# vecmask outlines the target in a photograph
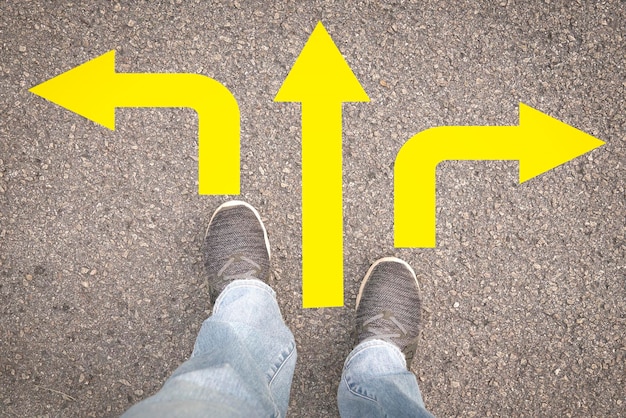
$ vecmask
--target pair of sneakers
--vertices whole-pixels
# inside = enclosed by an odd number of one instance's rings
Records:
[[[407,263],[400,259],[392,257],[377,260],[368,270],[361,284],[356,303],[357,344],[370,339],[378,339],[390,342],[398,346],[405,356],[408,368],[415,353],[421,318],[421,301],[418,282],[415,273]],[[205,235],[206,265],[209,276],[208,280],[211,298],[213,302],[229,283],[236,279],[253,278],[267,282],[270,275],[270,248],[267,232],[257,210],[247,203],[240,201],[231,201],[223,204],[216,210],[211,218]]]

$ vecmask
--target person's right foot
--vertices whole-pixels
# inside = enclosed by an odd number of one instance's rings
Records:
[[[417,340],[421,324],[421,298],[419,292],[419,285],[415,274],[411,267],[403,260],[393,257],[387,257],[378,260],[370,267],[362,282],[356,302],[357,344],[367,340],[376,339],[387,341],[397,345],[405,356],[409,368],[416,350]]]

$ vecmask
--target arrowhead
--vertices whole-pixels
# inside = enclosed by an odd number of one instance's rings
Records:
[[[588,134],[547,115],[520,102],[520,125],[524,140],[532,144],[520,160],[520,184],[586,153],[604,144],[605,143]]]
[[[108,128],[114,131],[115,125],[115,110],[113,99],[112,79],[115,74],[115,49],[40,84],[28,90],[58,105]]]
[[[280,102],[329,101],[342,102],[368,102],[369,98],[323,25],[320,21],[309,38],[274,100]]]

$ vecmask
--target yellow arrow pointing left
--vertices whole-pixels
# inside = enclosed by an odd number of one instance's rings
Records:
[[[237,102],[228,89],[209,77],[197,74],[115,73],[115,51],[113,50],[30,89],[31,92],[110,129],[115,130],[115,107],[182,107],[194,109],[198,115],[198,170],[199,194],[240,194],[240,116]]]

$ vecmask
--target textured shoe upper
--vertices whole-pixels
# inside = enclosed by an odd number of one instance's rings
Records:
[[[205,239],[206,266],[212,300],[214,300],[229,283],[236,279],[251,278],[267,281],[270,273],[270,254],[264,226],[253,209],[246,204],[229,203],[231,205],[219,207],[210,222]]]
[[[378,264],[374,264],[366,276],[357,303],[357,344],[368,339],[381,339],[397,345],[405,355],[409,364],[415,352],[418,334],[420,330],[421,312],[421,300],[416,278],[408,266],[399,261],[383,261]]]

